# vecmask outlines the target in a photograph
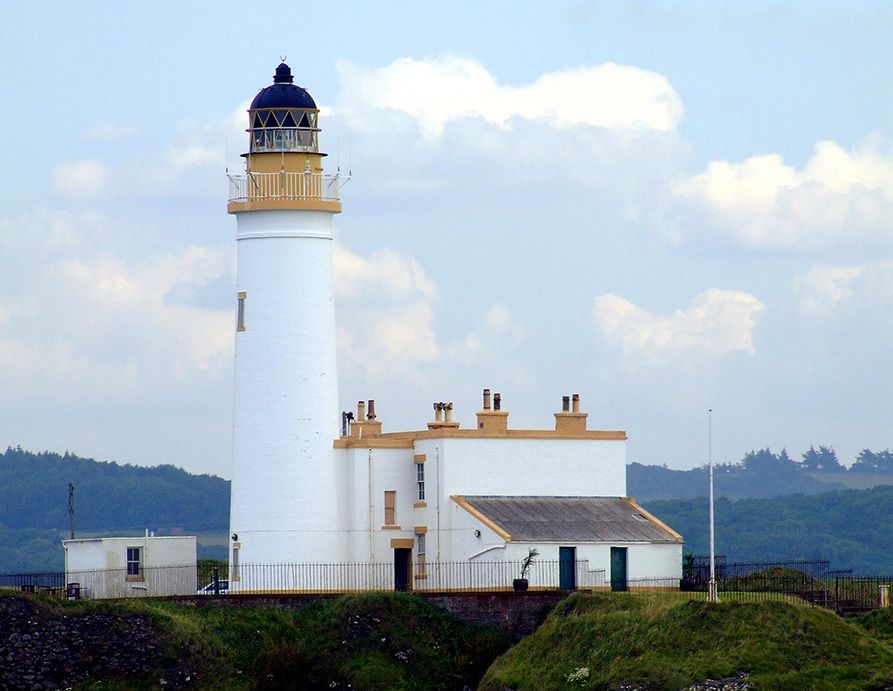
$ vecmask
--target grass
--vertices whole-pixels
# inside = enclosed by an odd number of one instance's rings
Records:
[[[494,662],[479,687],[485,691],[570,688],[615,689],[623,682],[654,689],[681,689],[692,683],[749,673],[750,689],[878,689],[893,681],[893,648],[867,627],[850,623],[825,610],[782,600],[743,603],[730,596],[717,604],[654,593],[586,595],[578,592],[562,602],[538,630]]]
[[[492,628],[468,624],[416,596],[400,593],[372,593],[317,600],[303,608],[292,610],[277,607],[220,605],[210,602],[195,606],[163,600],[131,600],[112,603],[92,601],[67,602],[38,595],[13,595],[0,592],[1,596],[29,597],[39,603],[44,618],[49,619],[68,613],[95,611],[148,614],[162,642],[157,671],[143,679],[91,681],[80,689],[152,688],[152,679],[169,673],[180,661],[199,674],[200,688],[277,690],[282,689],[453,689],[474,688],[492,661],[512,644],[509,636]]]

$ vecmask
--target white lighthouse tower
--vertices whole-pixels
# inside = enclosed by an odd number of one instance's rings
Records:
[[[341,211],[338,176],[324,174],[318,143],[318,108],[308,92],[295,84],[288,64],[277,66],[273,84],[259,91],[249,108],[249,145],[245,175],[231,175],[228,211],[237,217],[238,298],[235,351],[233,467],[231,498],[231,577],[241,589],[251,589],[251,565],[346,561],[347,549],[338,489],[340,479],[333,452],[333,439],[339,435],[339,420],[332,265],[333,215]]]

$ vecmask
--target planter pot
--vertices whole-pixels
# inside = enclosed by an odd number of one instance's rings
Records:
[[[527,591],[529,584],[527,578],[519,578],[513,580],[513,589],[516,591]]]

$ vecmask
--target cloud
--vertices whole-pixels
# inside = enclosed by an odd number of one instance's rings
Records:
[[[339,298],[350,299],[367,299],[381,293],[391,299],[407,298],[418,295],[430,300],[436,296],[436,288],[419,263],[412,257],[384,248],[373,251],[367,259],[351,252],[336,242],[333,253],[333,261],[336,293]]]
[[[418,379],[422,373],[421,367],[439,360],[441,349],[434,334],[434,304],[438,289],[415,258],[385,248],[376,250],[367,257],[361,257],[336,242],[333,255],[335,289],[338,305],[338,343],[341,363],[350,371],[360,371],[374,380],[413,378]]]
[[[746,292],[711,288],[698,295],[687,309],[674,311],[671,315],[655,315],[618,295],[608,294],[595,297],[593,314],[597,330],[606,341],[620,347],[626,357],[646,364],[655,365],[680,354],[697,352],[713,356],[740,350],[751,354],[755,352],[752,336],[757,315],[764,310],[764,305],[754,296]]]
[[[680,181],[672,187],[672,196],[688,226],[696,226],[691,220],[698,217],[737,244],[753,248],[810,249],[841,243],[871,241],[888,242],[893,218],[893,161],[879,150],[878,141],[870,138],[850,152],[832,141],[817,142],[812,156],[800,170],[788,164],[777,154],[755,156],[740,162],[712,161],[703,172]]]
[[[818,315],[826,313],[835,307],[841,301],[853,295],[854,291],[853,282],[865,273],[865,266],[839,266],[819,265],[810,269],[805,275],[798,277],[795,281],[795,288],[800,297],[800,310],[807,315]]]
[[[447,122],[475,116],[498,126],[506,126],[512,118],[545,121],[558,128],[582,125],[621,130],[674,130],[682,115],[681,99],[663,75],[638,68],[610,63],[582,66],[542,75],[531,83],[517,87],[501,84],[476,60],[448,55],[420,60],[401,58],[382,68],[372,69],[341,60],[336,64],[342,81],[342,99],[334,111],[346,114],[361,127],[375,117],[374,110],[389,110],[401,112],[417,121],[425,138],[430,141],[439,139]]]
[[[54,169],[52,175],[53,186],[55,191],[62,196],[75,199],[87,198],[92,199],[101,196],[105,189],[107,174],[107,167],[99,161],[91,160],[79,160],[60,163]]]

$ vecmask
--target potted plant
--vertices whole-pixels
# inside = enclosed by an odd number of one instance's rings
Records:
[[[520,578],[514,579],[513,582],[513,589],[516,591],[527,591],[529,584],[527,576],[531,566],[539,555],[537,548],[529,548],[527,556],[521,561]]]

